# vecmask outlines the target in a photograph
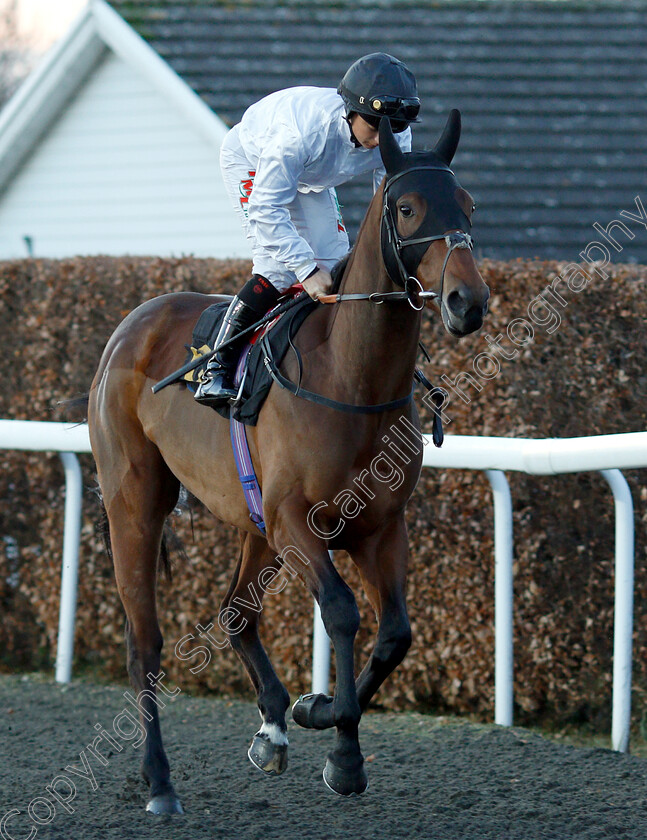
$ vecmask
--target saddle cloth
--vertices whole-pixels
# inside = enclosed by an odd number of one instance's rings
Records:
[[[263,334],[270,345],[273,358],[277,365],[282,361],[294,336],[307,316],[319,305],[305,294],[304,300],[272,322],[260,328],[242,348],[241,358],[246,354],[245,368],[242,373],[243,385],[242,396],[233,406],[229,404],[213,408],[224,418],[237,420],[245,425],[256,426],[258,415],[272,384],[272,379],[263,361],[263,355],[258,338]],[[212,349],[228,305],[228,301],[211,305],[203,312],[194,327],[191,346],[186,346],[188,353],[185,363],[207,353]],[[202,372],[206,369],[206,362],[187,373],[183,378],[190,390],[195,392]]]

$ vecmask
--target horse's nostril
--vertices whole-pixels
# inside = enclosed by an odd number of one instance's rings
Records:
[[[452,313],[457,316],[463,316],[470,308],[473,302],[472,295],[466,290],[454,290],[447,296],[447,306]]]

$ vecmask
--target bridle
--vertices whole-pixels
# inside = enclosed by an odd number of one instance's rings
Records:
[[[403,287],[408,296],[408,303],[416,310],[423,309],[425,299],[442,299],[445,273],[450,256],[457,249],[473,249],[473,241],[471,235],[463,230],[448,231],[422,236],[414,236],[403,239],[398,233],[389,198],[391,188],[399,179],[412,172],[426,170],[447,171],[453,176],[453,171],[447,166],[429,164],[417,166],[407,169],[388,178],[384,187],[381,232],[381,246],[383,258],[391,280],[397,285]],[[427,245],[431,242],[445,240],[447,252],[442,266],[438,293],[424,291],[415,274],[423,254],[421,253],[415,261],[406,266],[402,249],[413,246]]]
[[[404,238],[398,234],[392,208],[389,203],[390,191],[394,183],[404,176],[416,171],[433,170],[448,172],[454,177],[453,171],[447,166],[430,164],[413,166],[388,177],[384,187],[380,234],[382,257],[390,278],[394,284],[402,288],[401,292],[356,293],[329,295],[324,298],[324,302],[341,302],[349,300],[367,300],[376,304],[406,300],[414,310],[419,311],[424,307],[426,301],[435,299],[442,300],[444,285],[444,277],[450,256],[457,249],[473,249],[473,240],[470,234],[461,229]],[[415,274],[426,248],[410,259],[403,254],[403,249],[412,246],[427,245],[431,242],[445,240],[447,250],[441,271],[439,292],[425,291]]]
[[[458,249],[473,249],[472,236],[462,229],[439,233],[432,231],[425,233],[429,225],[424,221],[419,229],[424,235],[405,238],[399,236],[389,201],[390,189],[401,177],[415,171],[436,170],[454,174],[448,166],[430,164],[410,167],[387,178],[384,188],[380,235],[382,257],[389,276],[393,283],[401,287],[402,291],[326,295],[321,302],[334,303],[352,300],[366,300],[378,304],[391,301],[407,301],[414,310],[420,311],[428,300],[437,298],[442,300],[445,272],[451,254]],[[299,376],[296,385],[281,374],[273,360],[267,334],[260,340],[265,366],[273,380],[281,387],[302,398],[337,410],[355,414],[368,414],[379,413],[403,407],[411,401],[413,393],[394,401],[377,405],[357,405],[340,402],[301,388],[302,365],[299,352],[290,341],[299,363]],[[430,242],[445,240],[447,251],[442,267],[439,292],[425,291],[415,273]],[[431,385],[422,372],[416,369],[413,378],[427,387],[433,403],[433,441],[436,446],[442,446],[443,436],[440,410],[444,400],[444,391]],[[410,258],[409,254],[403,254],[403,248],[425,246]]]

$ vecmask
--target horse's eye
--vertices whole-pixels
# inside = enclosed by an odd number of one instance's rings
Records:
[[[476,210],[477,208],[475,204],[473,204],[471,208],[471,213],[473,214]]]
[[[409,218],[414,215],[413,209],[408,205],[402,205],[399,207],[399,211],[404,218]]]

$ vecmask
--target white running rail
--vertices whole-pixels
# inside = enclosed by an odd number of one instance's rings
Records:
[[[540,475],[590,471],[600,471],[611,488],[615,503],[615,586],[612,742],[614,750],[628,750],[631,701],[634,541],[632,498],[626,481],[619,470],[647,467],[647,432],[578,438],[544,440],[447,435],[442,449],[435,448],[427,435],[423,458],[424,467],[484,470],[493,489],[495,520],[495,723],[511,726],[513,705],[512,582],[513,535],[511,497],[504,471],[518,471]],[[69,682],[71,675],[81,519],[82,486],[80,468],[75,453],[91,451],[87,426],[45,422],[0,420],[0,448],[35,451],[57,451],[61,453],[66,479],[65,519],[56,678],[60,682]],[[330,649],[320,616],[315,608],[313,667],[313,691],[326,693],[328,688]]]
[[[75,453],[91,451],[87,425],[72,426],[64,423],[8,420],[0,420],[0,448],[9,450],[42,451],[56,451],[60,453],[65,473],[65,511],[59,625],[55,677],[58,682],[67,683],[71,680],[78,573],[78,563],[81,529],[82,495],[83,491],[80,465]]]
[[[512,589],[513,537],[512,508],[509,487],[503,471],[509,470],[538,475],[548,475],[599,470],[611,488],[615,505],[615,572],[612,743],[614,750],[626,752],[628,748],[631,704],[634,544],[633,504],[628,484],[619,469],[647,467],[647,432],[581,438],[536,440],[459,436],[447,436],[441,449],[434,448],[428,435],[423,456],[423,465],[437,468],[456,468],[485,470],[493,490],[495,514],[495,723],[512,725],[513,691],[513,614]]]

